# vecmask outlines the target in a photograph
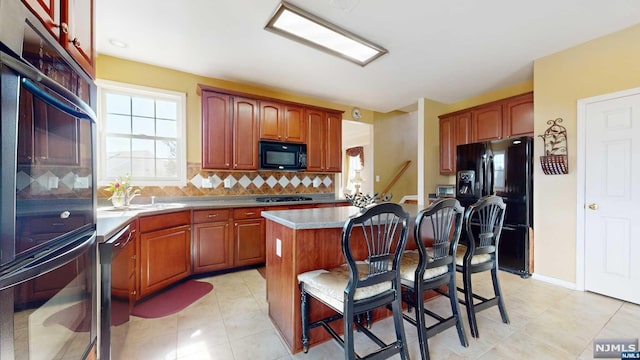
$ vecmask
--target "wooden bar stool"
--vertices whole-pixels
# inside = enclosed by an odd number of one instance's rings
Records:
[[[403,313],[405,320],[416,326],[422,359],[430,359],[427,339],[455,325],[462,346],[468,346],[465,330],[462,321],[458,303],[455,277],[456,273],[455,259],[458,242],[462,228],[464,209],[456,199],[448,198],[436,201],[427,208],[419,212],[415,220],[414,233],[417,249],[405,251],[401,260],[400,273],[403,292],[403,301],[408,305],[409,309],[415,308],[415,319]],[[435,313],[424,306],[424,294],[431,290],[436,290],[449,298],[452,315],[447,317]],[[431,326],[427,326],[425,314],[438,321]],[[448,286],[448,292],[438,291],[441,286]],[[425,236],[425,232],[432,233],[433,241]]]
[[[400,258],[405,247],[408,233],[407,226],[409,216],[400,205],[392,203],[383,203],[368,206],[345,222],[342,232],[342,249],[346,264],[336,268],[310,271],[297,275],[301,294],[302,337],[303,351],[307,353],[309,345],[308,333],[310,329],[321,326],[344,347],[345,359],[382,359],[398,354],[404,359],[409,359],[406,343],[402,317],[399,269]],[[396,340],[389,344],[384,342],[359,321],[360,316],[378,308],[382,308],[391,305],[394,322]],[[354,345],[354,326],[379,346],[377,350],[362,357],[356,353]],[[318,300],[335,311],[336,315],[311,322],[309,318],[309,296]],[[343,320],[344,338],[340,337],[329,324],[339,319]]]
[[[477,338],[479,335],[476,318],[476,313],[483,310],[497,305],[503,322],[508,324],[509,320],[498,278],[498,246],[503,223],[506,205],[500,196],[490,195],[482,198],[468,208],[465,214],[464,223],[466,233],[465,246],[460,246],[456,258],[457,271],[461,272],[463,277],[463,287],[457,289],[464,294],[464,301],[460,301],[466,306],[467,314],[472,336]],[[472,292],[472,275],[490,270],[494,293],[493,297],[488,299]]]

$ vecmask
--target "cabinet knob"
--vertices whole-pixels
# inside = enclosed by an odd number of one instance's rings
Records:
[[[81,45],[80,41],[77,37],[75,38],[74,39],[70,41],[73,45],[79,48],[81,47]]]
[[[54,27],[59,27],[61,29],[62,33],[67,34],[68,32],[68,25],[64,22],[63,22],[59,25],[54,25]]]
[[[137,293],[137,291],[133,290],[131,293],[131,295],[136,295]]]
[[[227,166],[231,165],[229,163],[225,163],[225,166],[229,167]]]
[[[588,208],[592,210],[598,210],[599,207],[598,204],[592,203],[588,205]]]
[[[238,224],[239,223],[234,223],[234,227],[235,225],[237,228]]]

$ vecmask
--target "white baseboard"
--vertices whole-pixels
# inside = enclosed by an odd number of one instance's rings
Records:
[[[534,273],[533,275],[532,273],[532,278],[538,280],[552,284],[574,290],[577,290],[577,287],[575,283],[570,282],[542,275],[541,275]]]

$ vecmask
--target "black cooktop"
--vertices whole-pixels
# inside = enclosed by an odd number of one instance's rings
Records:
[[[313,199],[311,197],[297,196],[280,196],[278,197],[258,197],[257,196],[256,201],[261,202],[284,202],[303,201],[309,201]]]

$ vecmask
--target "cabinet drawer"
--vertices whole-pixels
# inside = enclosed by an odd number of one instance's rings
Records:
[[[191,221],[190,211],[181,211],[148,216],[140,218],[139,223],[140,232],[142,233],[184,225],[189,225]]]
[[[265,209],[260,207],[261,208],[244,208],[234,209],[233,212],[233,216],[234,220],[248,219],[253,218],[260,218],[261,216],[261,212]]]
[[[210,210],[194,210],[193,215],[193,223],[204,223],[211,222],[224,221],[228,220],[229,216],[229,209],[212,209]]]

